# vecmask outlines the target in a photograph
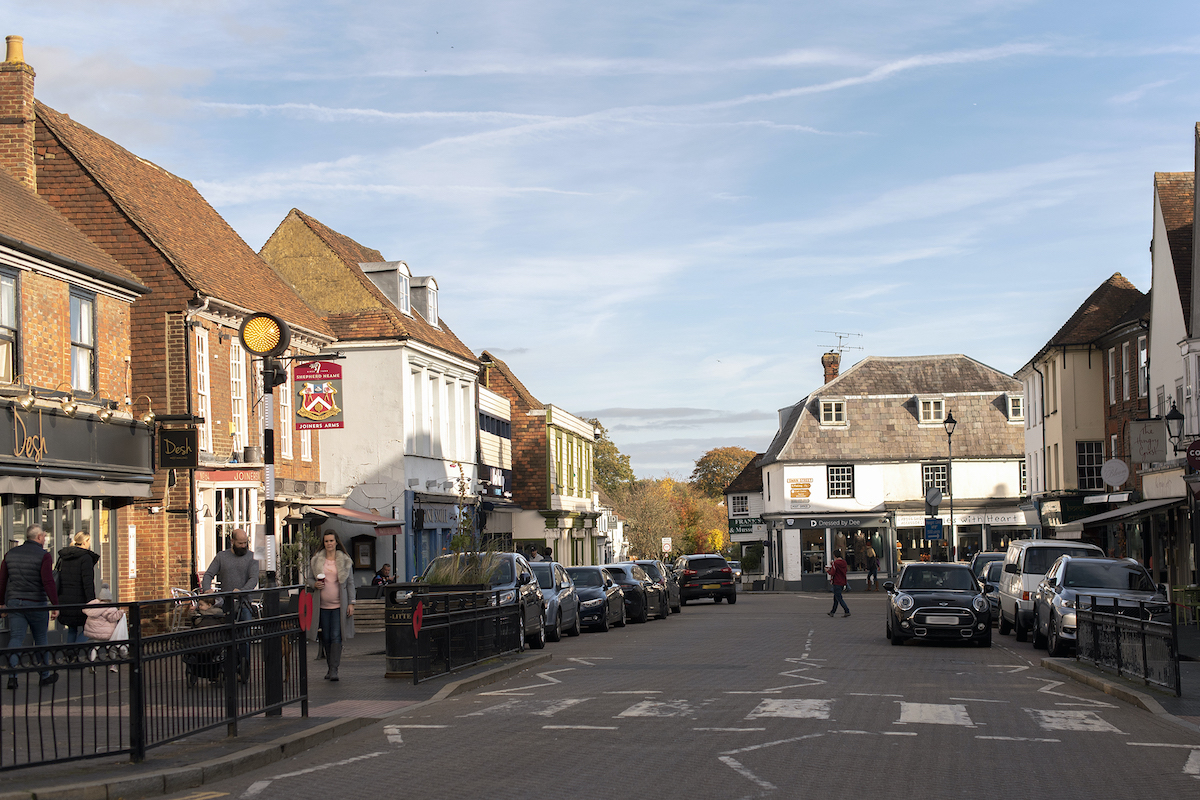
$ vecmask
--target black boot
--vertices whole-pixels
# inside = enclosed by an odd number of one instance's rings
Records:
[[[330,671],[328,677],[331,681],[339,681],[338,672],[342,655],[343,645],[339,642],[329,644],[329,653],[328,662]]]

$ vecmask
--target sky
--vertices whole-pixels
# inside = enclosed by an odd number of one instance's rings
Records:
[[[1195,121],[1200,120],[1200,7],[1193,1],[1071,3],[1029,0],[765,0],[761,2],[606,2],[205,0],[46,0],[0,5],[5,34],[23,35],[38,99],[191,182],[256,250],[293,207],[438,283],[441,317],[469,348],[502,357],[539,400],[602,421],[639,476],[689,476],[697,458],[715,446],[765,450],[778,426],[778,413],[822,384],[821,354],[843,343],[843,371],[862,357],[962,353],[1010,374],[1029,360],[1095,287],[1117,272],[1149,291],[1153,172],[1193,169]]]

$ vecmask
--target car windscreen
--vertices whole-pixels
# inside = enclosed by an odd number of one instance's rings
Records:
[[[736,570],[741,568],[740,561],[728,561],[727,563],[731,569]]]
[[[554,585],[552,570],[550,564],[538,563],[533,563],[531,567],[538,581],[540,588],[545,589],[552,589]]]
[[[1154,592],[1156,589],[1151,579],[1139,565],[1126,563],[1071,562],[1066,565],[1063,583],[1066,587]]]
[[[965,568],[955,568],[951,569],[915,566],[906,568],[901,579],[900,588],[904,590],[916,590],[977,591],[977,586],[970,570]]]
[[[1100,555],[1097,551],[1089,548],[1062,546],[1052,547],[1031,547],[1026,550],[1023,572],[1027,574],[1045,574],[1058,558],[1064,555],[1082,557]]]
[[[422,581],[434,584],[457,584],[485,582],[494,586],[514,583],[513,561],[493,553],[485,554],[469,553],[441,555],[430,562],[421,577]],[[490,565],[490,570],[485,579],[479,573]]]
[[[597,570],[589,569],[568,569],[568,573],[578,587],[597,587],[605,585],[603,579]]]
[[[727,562],[721,558],[700,558],[696,559],[692,559],[687,562],[687,568],[695,570],[701,570],[722,569],[728,566]]]
[[[645,572],[649,575],[651,579],[658,580],[662,579],[662,574],[657,565],[650,563],[640,565]]]

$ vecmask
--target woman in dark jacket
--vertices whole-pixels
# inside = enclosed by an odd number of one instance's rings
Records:
[[[59,591],[59,601],[61,605],[85,604],[96,598],[95,589],[94,566],[101,556],[90,550],[91,536],[82,530],[73,536],[74,545],[62,548],[58,553]],[[81,608],[61,610],[58,620],[66,629],[66,643],[80,643],[88,641],[82,630],[87,618]]]

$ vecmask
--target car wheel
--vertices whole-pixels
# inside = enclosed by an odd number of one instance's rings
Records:
[[[676,614],[680,613],[682,605],[682,599],[678,604],[672,607],[672,612]]]
[[[525,617],[525,613],[523,608],[519,608],[518,631],[518,640],[519,644],[518,648],[518,652],[523,652],[525,648],[526,644]]]
[[[1042,631],[1040,620],[1040,612],[1035,608],[1033,627],[1033,646],[1037,649],[1044,649],[1047,645],[1047,637]]]
[[[992,632],[990,626],[984,635],[976,640],[981,647],[990,648],[992,644]]]
[[[659,619],[666,619],[670,613],[669,605],[665,597],[660,596],[660,608]]]
[[[620,613],[618,621],[615,624],[616,627],[625,627],[627,623],[626,613],[625,612],[624,603],[622,602],[620,609]]]
[[[718,604],[722,601],[722,596],[718,595],[719,596],[714,596],[713,599],[714,604]]]
[[[737,600],[737,596],[736,591],[730,593],[727,597],[727,602],[731,605],[736,604]]]
[[[1028,629],[1022,624],[1019,609],[1015,616],[1013,628],[1016,641],[1021,642],[1026,642],[1028,639]]]
[[[1048,655],[1052,657],[1061,657],[1066,655],[1067,647],[1060,635],[1058,629],[1055,625],[1052,617],[1049,624],[1048,643]]]
[[[998,630],[1001,635],[1008,635],[1012,632],[1012,627],[1004,615],[1002,609],[999,616]]]
[[[687,600],[681,597],[680,601],[680,605],[681,607],[686,605],[687,604]]]
[[[885,638],[891,641],[892,635],[892,631],[890,613],[885,624]]]
[[[572,628],[568,629],[567,634],[572,637],[578,637],[581,633],[581,624],[579,612],[577,608]],[[607,618],[605,614],[605,619]]]
[[[546,642],[546,626],[544,612],[542,612],[541,621],[539,628],[530,641],[530,646],[534,649],[544,649]]]
[[[554,626],[545,634],[548,641],[555,642],[560,642],[562,637],[561,620],[562,611],[560,606]]]
[[[609,614],[607,606],[601,616],[601,620],[598,626],[597,626],[600,632],[608,632],[610,628],[609,620],[608,618]]]

